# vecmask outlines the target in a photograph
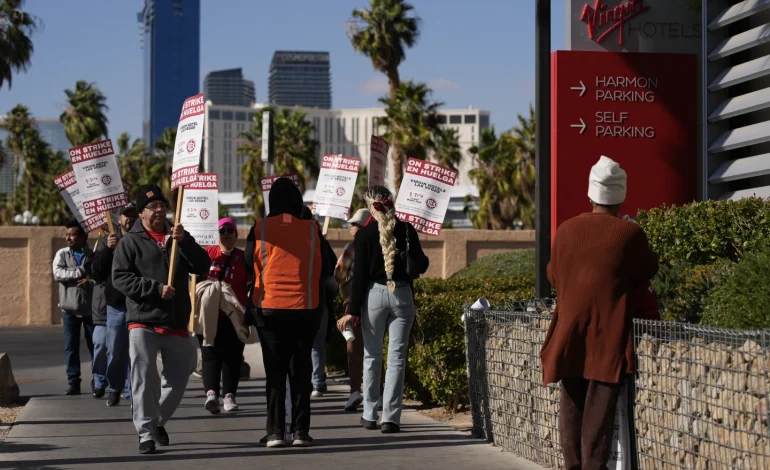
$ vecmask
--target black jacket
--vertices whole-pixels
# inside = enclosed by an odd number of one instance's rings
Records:
[[[165,246],[165,254],[146,232],[139,219],[129,233],[125,235],[116,248],[112,265],[112,285],[126,297],[128,323],[140,323],[154,326],[177,329],[187,328],[191,310],[191,302],[189,292],[189,275],[194,274],[204,278],[208,273],[211,262],[207,252],[195,242],[194,238],[186,231],[183,240],[178,245],[177,265],[173,285],[176,291],[173,300],[165,300],[161,298],[162,288],[168,281],[169,261],[173,239],[168,236]]]
[[[351,287],[351,299],[348,313],[357,316],[361,316],[361,309],[369,286],[371,282],[385,283],[387,279],[385,264],[379,237],[379,227],[377,222],[373,221],[356,233],[354,244],[354,263]],[[411,224],[397,221],[394,229],[397,251],[395,259],[392,280],[398,282],[408,282],[411,286],[413,281],[408,275],[400,254],[406,251],[407,244],[406,239],[408,229],[409,245],[409,253],[417,264],[421,274],[425,273],[429,266],[429,260],[422,250],[417,232]]]
[[[94,257],[92,265],[92,278],[96,283],[93,288],[92,309],[92,320],[94,325],[98,325],[105,326],[107,322],[107,315],[106,310],[108,306],[125,309],[125,296],[112,286],[112,265],[114,250],[107,247],[106,238],[100,238],[97,242],[94,249]]]

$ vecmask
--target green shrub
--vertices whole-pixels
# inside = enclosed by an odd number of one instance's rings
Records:
[[[741,261],[730,268],[730,275],[725,277],[709,294],[706,299],[706,304],[702,324],[712,326],[728,328],[753,329],[770,328],[770,261],[770,252],[765,251],[746,254]]]
[[[524,276],[535,276],[535,249],[526,249],[495,254],[479,258],[467,267],[459,271],[452,276],[452,279],[472,279],[507,276],[509,277]]]
[[[740,200],[708,201],[679,206],[664,207],[639,212],[637,220],[649,238],[652,247],[663,262],[687,262],[694,265],[710,264],[720,259],[728,259],[736,261],[745,253],[760,251],[770,246],[770,202],[759,198],[749,198]]]
[[[729,273],[729,267],[735,263],[729,260],[720,260],[712,264],[694,266],[687,263],[678,263],[670,266],[662,265],[657,276],[652,280],[653,287],[657,295],[664,320],[682,322],[699,323],[703,312],[705,299],[708,293]]]

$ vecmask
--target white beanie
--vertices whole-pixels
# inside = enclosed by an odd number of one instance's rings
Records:
[[[589,183],[588,196],[590,200],[597,204],[610,206],[622,203],[626,197],[626,188],[627,176],[625,171],[621,169],[618,163],[605,156],[601,156],[599,160],[592,168],[589,177]]]

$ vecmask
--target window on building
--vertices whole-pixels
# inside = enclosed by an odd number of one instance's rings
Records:
[[[220,111],[218,110],[210,110],[209,113],[209,118],[215,120],[219,120],[220,118]]]
[[[230,121],[233,120],[233,112],[231,111],[222,111],[222,119]]]
[[[236,112],[235,115],[235,120],[238,121],[246,121],[246,113],[244,112]]]
[[[447,122],[447,116],[445,115],[440,114],[439,116],[438,114],[438,123],[441,124],[446,124]]]
[[[465,115],[464,120],[465,124],[475,124],[476,122],[476,115],[471,114],[469,115]]]
[[[452,124],[462,124],[462,116],[460,115],[451,115],[449,118],[449,123]]]
[[[247,118],[249,122],[254,122],[255,114],[256,113],[248,113],[248,114]]]
[[[481,130],[489,128],[490,124],[490,118],[488,114],[481,114],[480,117],[480,130]]]

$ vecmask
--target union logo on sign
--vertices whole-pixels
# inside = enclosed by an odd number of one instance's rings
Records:
[[[188,153],[192,153],[195,149],[196,148],[196,144],[194,139],[189,139],[191,140],[188,140],[186,145],[186,149]]]
[[[201,219],[205,220],[208,218],[210,214],[208,210],[206,209],[201,209],[200,211],[200,215]]]
[[[101,180],[103,184],[103,185],[107,186],[110,184],[112,180],[110,176],[108,175],[104,175]]]
[[[437,202],[436,200],[432,198],[428,198],[426,201],[427,208],[434,209],[437,207]]]
[[[342,187],[338,187],[336,190],[336,194],[341,197],[342,196],[345,194],[345,189]]]

